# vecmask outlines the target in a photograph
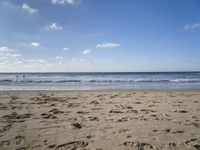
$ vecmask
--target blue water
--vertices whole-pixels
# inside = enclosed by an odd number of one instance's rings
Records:
[[[200,89],[200,72],[120,72],[106,73],[103,72],[99,73],[0,73],[0,90],[40,90],[38,89],[47,90],[86,90],[109,89]]]

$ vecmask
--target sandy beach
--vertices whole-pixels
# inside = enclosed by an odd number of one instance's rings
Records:
[[[4,150],[27,150],[32,149],[36,150],[53,149],[57,150],[80,149],[105,150],[126,150],[130,149],[141,150],[158,150],[162,149],[167,150],[200,150],[200,90],[171,91],[147,90],[114,90],[112,91],[0,91],[0,149]]]

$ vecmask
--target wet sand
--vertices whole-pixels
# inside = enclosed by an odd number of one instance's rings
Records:
[[[132,90],[118,90],[114,91],[0,91],[0,149],[11,150],[27,150],[31,149],[38,150],[52,149],[59,150],[77,149],[108,150],[150,150],[148,149],[157,150],[200,150],[200,90],[171,91],[141,90],[136,91]]]

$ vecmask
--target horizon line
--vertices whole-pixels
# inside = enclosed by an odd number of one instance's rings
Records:
[[[46,71],[42,72],[43,71],[39,72],[41,71],[37,72],[0,72],[0,74],[3,73],[3,74],[6,73],[21,73],[19,74],[24,73],[182,73],[189,72],[187,73],[192,72],[190,73],[196,72],[196,73],[200,72],[200,71],[84,71],[86,72],[82,71],[78,72],[79,71],[69,72],[63,72],[59,71],[59,72],[54,71],[56,72],[52,71],[50,72]]]

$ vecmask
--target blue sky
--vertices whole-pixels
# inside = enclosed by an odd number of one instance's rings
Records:
[[[55,71],[67,72],[76,71],[200,71],[200,0],[0,0],[0,71],[3,72],[28,71],[26,72]]]

